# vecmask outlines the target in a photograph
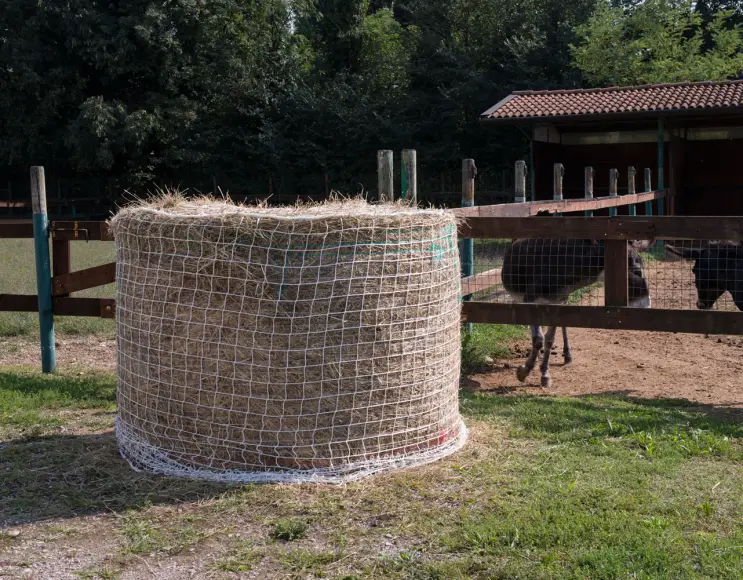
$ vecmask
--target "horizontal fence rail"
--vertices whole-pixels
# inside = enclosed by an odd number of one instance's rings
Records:
[[[502,268],[488,268],[484,271],[461,279],[462,295],[471,299],[462,303],[462,321],[466,323],[533,324],[575,327],[712,334],[743,334],[743,312],[734,310],[693,310],[677,308],[628,308],[628,274],[627,241],[677,240],[727,241],[740,242],[743,238],[743,217],[658,216],[600,217],[491,217],[496,208],[489,207],[483,213],[491,215],[463,215],[461,211],[456,212],[463,218],[458,227],[460,237],[489,240],[543,239],[564,240],[595,240],[604,242],[604,290],[603,305],[588,306],[534,303],[496,303],[478,300],[474,295],[502,285]],[[737,268],[743,264],[743,246],[741,248]],[[742,270],[735,275],[743,277]]]
[[[597,210],[625,206],[634,206],[635,204],[649,202],[665,198],[668,192],[664,189],[645,193],[578,199],[549,200],[517,203],[468,207],[452,209],[455,214],[461,217],[524,217],[535,216],[542,212],[555,213],[562,213]]]
[[[462,303],[462,322],[473,323],[529,325],[534,324],[573,327],[709,334],[743,334],[743,312],[660,309],[644,309],[624,307],[580,306],[541,304],[507,304],[480,302],[472,302]]]
[[[115,317],[115,299],[70,297],[69,294],[115,282],[116,265],[114,262],[72,272],[70,261],[70,241],[109,241],[114,240],[105,221],[52,221],[49,225],[52,247],[53,275],[50,280],[52,295],[52,311],[54,316],[73,316],[111,318]],[[38,299],[37,295],[0,294],[0,312],[38,312]],[[33,225],[31,220],[0,220],[0,238],[34,238]]]
[[[521,238],[649,240],[743,240],[743,217],[668,216],[584,217],[531,217],[533,218],[467,216],[458,226],[459,236],[467,238],[516,239]]]

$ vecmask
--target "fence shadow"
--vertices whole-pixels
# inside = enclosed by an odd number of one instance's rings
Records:
[[[534,434],[549,437],[557,437],[562,441],[575,440],[586,441],[594,437],[608,437],[644,432],[665,436],[677,435],[693,437],[702,432],[707,432],[715,437],[735,439],[743,439],[743,409],[727,405],[701,404],[684,399],[668,398],[647,398],[628,396],[627,391],[621,391],[572,396],[557,396],[525,394],[508,394],[495,391],[474,392],[463,390],[461,398],[466,411],[479,419],[498,418],[507,419]]]
[[[91,435],[58,435],[9,441],[0,446],[0,526],[11,525],[125,510],[151,504],[170,504],[214,497],[231,488],[230,486],[155,476],[134,472],[119,454],[113,432]]]

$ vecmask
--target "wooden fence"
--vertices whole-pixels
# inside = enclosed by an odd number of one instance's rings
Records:
[[[743,312],[665,309],[641,309],[628,307],[628,281],[627,240],[743,240],[743,217],[650,216],[604,217],[500,217],[488,215],[470,215],[470,207],[454,211],[465,218],[459,226],[459,235],[463,238],[515,239],[519,238],[592,239],[605,241],[605,306],[581,306],[496,303],[465,301],[462,306],[463,321],[469,323],[533,324],[595,328],[717,334],[743,334]],[[477,275],[463,278],[463,294],[482,290],[497,283],[499,272],[491,270]],[[482,213],[497,213],[494,207]]]
[[[463,160],[462,185],[462,208],[451,210],[460,217],[459,234],[462,241],[462,267],[463,321],[469,323],[546,324],[563,326],[722,334],[743,334],[743,312],[628,308],[627,240],[743,240],[743,217],[721,217],[651,216],[647,208],[655,200],[663,200],[668,194],[666,189],[651,191],[646,170],[646,193],[634,193],[634,170],[630,168],[629,195],[616,195],[616,188],[607,196],[593,198],[592,172],[586,167],[586,196],[582,199],[561,199],[561,168],[555,167],[555,190],[553,200],[481,206],[474,206],[476,168],[473,160]],[[472,295],[500,282],[500,270],[494,269],[473,276],[473,238],[509,239],[526,238],[596,239],[605,241],[605,306],[577,306],[530,304],[500,304],[472,301]],[[40,248],[47,248],[46,237],[52,238],[51,273],[48,286],[44,283],[38,285],[42,304],[52,304],[42,309],[46,316],[72,315],[115,318],[115,303],[113,299],[71,297],[74,292],[115,282],[115,264],[111,263],[75,272],[71,271],[70,243],[97,240],[112,240],[107,224],[101,221],[59,221],[45,222],[9,220],[0,223],[0,238],[34,238],[34,224],[37,231],[37,271],[45,271],[39,267]],[[0,311],[39,312],[39,297],[34,295],[0,294]],[[417,196],[414,154],[412,163],[403,167],[406,174],[402,196],[414,204]],[[383,167],[391,156],[380,156],[380,187],[384,194],[394,199],[390,176],[393,167]],[[596,210],[630,206],[629,217],[586,217]],[[525,172],[523,162],[516,165],[516,198],[525,199]],[[645,204],[647,216],[633,216],[636,204]],[[562,217],[570,212],[584,212],[585,217]],[[44,187],[39,187],[39,198],[45,197]],[[534,217],[544,213],[560,215]],[[35,219],[42,214],[34,209]],[[53,358],[47,366],[53,368]]]
[[[52,298],[53,316],[80,316],[110,318],[115,318],[115,303],[114,299],[70,297],[71,293],[112,283],[115,281],[115,262],[71,272],[70,243],[100,240],[112,240],[106,222],[98,221],[53,221],[49,223],[52,251],[52,276],[50,281]],[[38,312],[38,299],[37,295],[0,294],[0,311],[21,312]],[[0,221],[0,238],[34,238],[33,226],[31,220]]]

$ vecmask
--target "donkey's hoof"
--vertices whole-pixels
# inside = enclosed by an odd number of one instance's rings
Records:
[[[547,388],[551,387],[552,382],[550,377],[548,376],[543,376],[541,379],[541,385],[543,388]]]
[[[564,365],[567,366],[572,364],[573,360],[572,356],[570,355],[565,355],[564,358]]]
[[[524,365],[520,365],[517,369],[516,374],[517,378],[520,382],[524,382],[532,370],[530,369]]]

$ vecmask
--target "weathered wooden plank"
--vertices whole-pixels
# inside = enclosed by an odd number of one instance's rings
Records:
[[[412,206],[417,207],[417,153],[415,149],[404,149],[401,153],[401,198],[405,200]]]
[[[389,202],[394,201],[394,184],[393,161],[393,151],[389,150],[380,150],[377,154],[378,190],[379,202]]]
[[[0,294],[0,312],[38,312],[38,300],[36,295]]]
[[[596,197],[589,199],[568,199],[560,201],[550,200],[521,203],[501,204],[468,208],[456,208],[449,210],[462,217],[522,217],[535,216],[540,212],[561,213],[603,209],[603,208],[616,207],[651,201],[665,197],[667,193],[665,189],[632,195]]]
[[[494,286],[502,285],[501,272],[501,268],[488,270],[472,276],[468,276],[461,279],[461,292],[463,296],[471,295],[476,292],[482,291]]]
[[[620,239],[641,240],[664,239],[743,240],[743,217],[718,216],[714,217],[700,216],[628,216],[624,217],[538,217],[526,218],[476,217],[468,218],[459,225],[459,236],[467,238],[490,238],[505,239],[528,238],[579,239]]]
[[[59,297],[53,299],[54,316],[81,316],[90,317],[115,318],[115,300],[111,299],[95,298],[81,298]]]
[[[115,318],[115,299],[54,297],[52,301],[54,316],[77,316]],[[38,312],[38,299],[36,295],[0,294],[0,312]]]
[[[114,239],[109,229],[107,222],[103,221],[53,221],[50,225],[51,235],[53,240],[72,240],[95,241],[100,240],[109,241]]]
[[[518,324],[522,325],[535,324],[574,327],[710,334],[743,334],[743,312],[658,309],[640,309],[625,307],[602,307],[526,304],[496,304],[480,302],[462,303],[462,312],[463,322],[478,323]]]
[[[52,266],[53,284],[52,289],[53,295],[64,295],[55,292],[54,280],[62,276],[70,274],[71,268],[71,261],[70,242],[67,240],[52,240]]]
[[[627,306],[628,302],[628,247],[625,240],[607,240],[605,244],[604,267],[605,265],[605,305],[613,307]]]
[[[26,207],[29,205],[25,202],[15,201],[0,201],[0,207],[11,208],[21,208]]]
[[[515,203],[526,203],[526,178],[527,170],[525,161],[520,160],[515,162],[515,184],[514,188],[515,194]]]
[[[116,262],[106,264],[74,272],[54,276],[52,282],[53,296],[59,296],[68,295],[71,293],[86,289],[115,282]]]
[[[33,225],[31,220],[7,220],[0,222],[0,238],[33,238]]]

